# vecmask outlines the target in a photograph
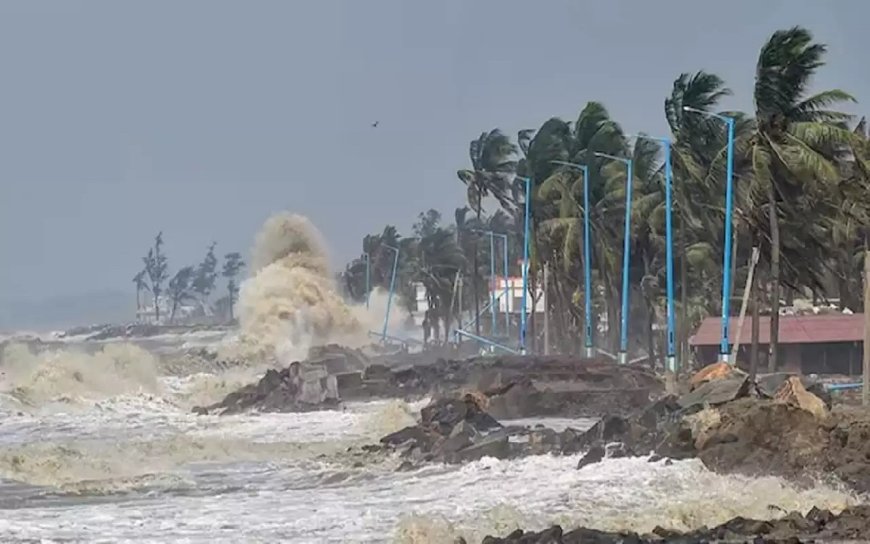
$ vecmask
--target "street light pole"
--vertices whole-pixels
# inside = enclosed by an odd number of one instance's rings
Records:
[[[632,160],[603,153],[596,152],[595,156],[621,162],[626,165],[626,188],[624,234],[622,288],[622,307],[620,341],[618,356],[618,364],[628,364],[629,294],[630,239],[631,231],[630,219],[631,215],[632,193]]]
[[[505,338],[509,337],[510,333],[509,295],[509,275],[508,234],[496,234],[503,240],[504,268],[503,270],[504,274],[504,293],[505,334]]]
[[[526,319],[527,309],[528,275],[529,261],[529,242],[530,220],[531,180],[529,177],[525,177],[524,231],[523,252],[522,288],[521,301],[520,332],[520,353],[526,354],[526,331],[527,321]]]
[[[489,230],[490,252],[490,263],[491,267],[490,282],[491,304],[491,335],[494,339],[497,333],[497,313],[495,287],[495,248],[494,233]]]
[[[592,298],[590,224],[589,187],[589,173],[586,165],[562,161],[550,161],[554,163],[581,170],[583,174],[583,202],[584,230],[583,234],[584,242],[584,307],[585,323],[584,354],[589,359],[595,356],[592,316]]]
[[[727,155],[726,178],[726,201],[724,235],[723,268],[722,303],[721,326],[720,355],[721,360],[730,364],[735,364],[730,355],[729,343],[731,271],[732,255],[733,189],[733,175],[735,127],[735,118],[694,108],[684,105],[683,111],[700,114],[707,117],[719,119],[727,124]]]
[[[510,325],[509,319],[510,319],[508,302],[509,290],[509,270],[508,247],[508,235],[490,230],[476,229],[471,229],[469,231],[488,235],[490,238],[491,262],[491,277],[492,293],[490,307],[493,314],[493,336],[497,333],[496,317],[500,307],[497,303],[495,294],[496,282],[494,237],[502,238],[503,244],[504,272],[504,279],[505,283],[504,288],[505,312],[505,335],[509,335]]]
[[[655,138],[644,135],[637,135],[638,138],[656,141],[663,145],[664,153],[665,179],[665,195],[666,215],[665,219],[666,237],[666,260],[667,334],[666,372],[673,376],[676,372],[677,367],[676,354],[675,328],[674,291],[672,211],[672,189],[673,179],[672,172],[671,141],[666,138]]]
[[[382,333],[382,342],[386,342],[389,318],[391,309],[391,304],[394,292],[398,260],[400,251],[398,248],[384,244],[384,246],[394,252],[394,258],[389,291]]]

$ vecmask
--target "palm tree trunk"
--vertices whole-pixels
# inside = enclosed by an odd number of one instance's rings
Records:
[[[768,194],[769,204],[769,215],[771,242],[771,253],[770,272],[771,294],[770,339],[769,347],[768,372],[775,372],[777,367],[779,320],[780,284],[780,237],[775,187],[771,181]]]
[[[757,374],[759,358],[760,317],[761,297],[759,286],[759,274],[756,274],[750,287],[751,291],[750,297],[752,302],[752,315],[751,336],[750,359],[750,381],[754,382],[756,378]]]
[[[649,355],[649,366],[654,369],[657,363],[657,355],[655,347],[655,339],[654,330],[655,312],[651,301],[646,301],[647,311],[647,347]]]
[[[528,294],[529,301],[528,318],[526,338],[528,351],[533,354],[536,352],[536,310],[539,300],[537,286],[537,276],[532,274],[532,267],[530,262],[528,276],[529,293]]]
[[[682,250],[680,252],[680,301],[681,305],[680,312],[680,353],[679,364],[687,368],[689,327],[688,320],[688,262],[686,256],[687,241],[686,236],[685,220],[681,217],[679,228],[680,246]]]

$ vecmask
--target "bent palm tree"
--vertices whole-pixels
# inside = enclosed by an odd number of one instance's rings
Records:
[[[491,131],[482,133],[480,137],[470,143],[469,152],[472,168],[457,171],[458,178],[467,186],[468,205],[475,212],[478,224],[480,224],[483,207],[483,200],[491,195],[503,206],[509,205],[509,183],[516,168],[516,163],[513,159],[517,149],[508,136],[496,128]],[[472,289],[474,299],[475,315],[480,313],[480,300],[478,288],[478,252],[474,250],[473,257]],[[477,319],[475,327],[476,334],[480,336],[480,325]]]
[[[825,45],[813,42],[811,32],[796,26],[788,30],[775,32],[761,50],[757,66],[754,96],[756,119],[755,129],[749,138],[747,151],[750,159],[753,187],[751,194],[766,201],[770,249],[770,278],[772,291],[769,369],[776,369],[779,319],[779,290],[781,282],[781,259],[783,248],[780,226],[784,220],[798,230],[790,229],[789,238],[802,240],[797,246],[803,248],[805,259],[808,244],[816,245],[823,252],[826,244],[813,227],[812,218],[827,213],[832,204],[830,191],[838,183],[839,173],[830,149],[849,145],[854,135],[841,124],[851,117],[830,107],[855,100],[846,92],[834,89],[807,96],[810,80],[817,70],[824,65]]]

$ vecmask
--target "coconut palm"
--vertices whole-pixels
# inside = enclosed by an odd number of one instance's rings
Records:
[[[517,149],[508,136],[496,128],[490,131],[482,133],[478,139],[472,141],[469,146],[469,155],[472,168],[457,171],[458,178],[467,186],[467,198],[469,206],[475,213],[479,224],[482,216],[484,199],[491,196],[504,206],[509,204],[509,185],[516,167],[514,159]],[[479,263],[476,250],[473,255],[472,270],[472,288],[474,301],[475,315],[480,313],[480,299],[477,280]],[[480,323],[476,320],[476,333],[480,335]]]
[[[776,369],[781,275],[781,260],[784,244],[796,249],[804,260],[809,251],[824,253],[827,242],[811,220],[828,214],[834,209],[830,191],[839,181],[838,167],[829,149],[850,145],[854,135],[841,125],[851,117],[833,108],[845,102],[854,102],[850,94],[836,89],[808,95],[809,84],[816,71],[824,65],[825,45],[814,42],[811,33],[803,28],[796,27],[775,32],[762,48],[757,64],[754,94],[756,127],[748,138],[746,152],[751,162],[752,194],[758,207],[765,203],[769,229],[769,276],[772,291],[769,369]],[[783,240],[781,226],[785,221],[790,225],[788,241]],[[789,266],[796,272],[796,264],[791,260]]]

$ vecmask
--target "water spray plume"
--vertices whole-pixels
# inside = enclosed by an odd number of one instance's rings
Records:
[[[251,275],[241,286],[238,309],[241,332],[238,347],[243,358],[275,359],[282,363],[304,358],[310,346],[332,342],[337,342],[352,346],[361,346],[368,342],[368,324],[361,318],[366,315],[356,311],[344,302],[338,292],[328,266],[328,261],[322,236],[307,218],[297,214],[281,213],[268,219],[256,236],[250,269]]]

